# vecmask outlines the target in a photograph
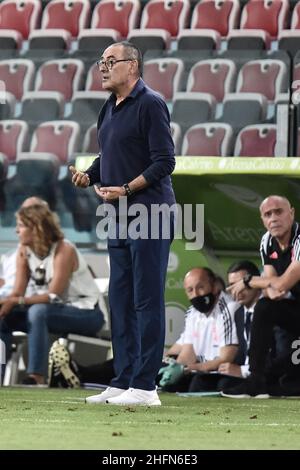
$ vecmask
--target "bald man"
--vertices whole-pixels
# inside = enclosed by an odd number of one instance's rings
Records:
[[[185,275],[184,282],[184,287],[186,294],[192,305],[187,312],[181,348],[176,361],[185,367],[186,374],[177,383],[165,386],[164,389],[168,391],[193,391],[214,390],[218,388],[219,374],[209,375],[213,371],[217,371],[222,362],[233,362],[236,354],[238,341],[234,319],[234,313],[239,305],[226,293],[220,290],[215,274],[207,267],[202,268],[194,268]]]
[[[263,267],[263,277],[247,275],[228,289],[236,299],[244,289],[253,289],[260,288],[264,290],[264,298],[258,301],[254,310],[249,356],[250,371],[251,375],[241,386],[223,391],[223,395],[234,398],[253,397],[267,398],[268,394],[265,379],[266,358],[271,345],[273,328],[276,324],[297,337],[300,333],[300,226],[294,219],[294,209],[286,198],[278,195],[273,195],[266,198],[260,206],[260,213],[262,221],[267,231],[262,238],[260,249]],[[291,346],[291,359],[288,374],[279,382],[285,391],[290,376],[295,378],[299,373],[297,365],[292,363],[292,344]]]

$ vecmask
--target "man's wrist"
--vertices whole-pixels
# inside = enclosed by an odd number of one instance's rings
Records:
[[[130,196],[134,193],[133,192],[130,188],[128,184],[126,183],[127,184],[123,184],[123,186],[121,187],[123,187],[125,192],[125,196],[129,197]]]

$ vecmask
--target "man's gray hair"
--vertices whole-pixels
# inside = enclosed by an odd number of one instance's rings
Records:
[[[126,56],[125,58],[137,60],[138,64],[138,68],[139,76],[142,76],[143,62],[142,55],[140,49],[132,43],[128,41],[120,41],[120,42],[113,44],[116,45],[120,45],[124,47]]]

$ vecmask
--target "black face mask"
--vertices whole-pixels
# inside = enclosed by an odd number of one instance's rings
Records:
[[[212,308],[214,304],[215,300],[215,296],[212,292],[203,296],[198,296],[191,299],[190,300],[191,303],[195,309],[202,313],[208,313]]]

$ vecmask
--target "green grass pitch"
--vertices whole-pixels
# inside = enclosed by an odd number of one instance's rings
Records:
[[[162,407],[121,407],[105,405],[88,405],[84,403],[84,397],[97,392],[86,390],[75,390],[19,388],[0,388],[0,449],[12,449],[16,450],[31,449],[108,449],[147,450],[180,449],[184,450],[223,449],[300,449],[300,419],[298,399],[236,400],[217,397],[179,397],[173,394],[161,394]]]

